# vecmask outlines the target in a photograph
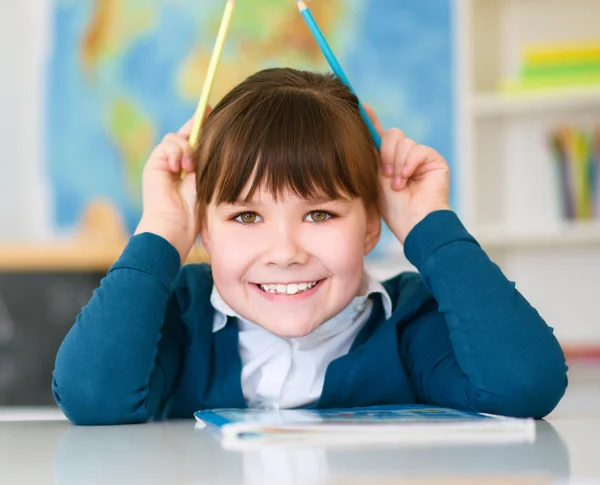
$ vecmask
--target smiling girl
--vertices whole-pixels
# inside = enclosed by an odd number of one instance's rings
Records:
[[[421,403],[506,415],[542,417],[554,409],[567,385],[565,358],[550,328],[490,259],[449,208],[449,167],[436,151],[410,140],[399,129],[383,130],[371,109],[369,113],[382,135],[381,153],[377,152],[360,114],[356,97],[335,77],[287,69],[271,69],[256,73],[231,91],[208,116],[196,151],[189,146],[190,121],[176,134],[169,134],[151,155],[143,173],[143,214],[135,235],[81,313],[58,352],[53,383],[55,399],[67,417],[77,424],[122,424],[172,417],[191,417],[195,410],[226,407],[319,408]],[[404,273],[380,284],[364,270],[364,257],[377,245],[383,217],[419,273]],[[199,234],[212,264],[181,267]]]

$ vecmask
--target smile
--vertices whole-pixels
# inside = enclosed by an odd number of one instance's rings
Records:
[[[274,294],[289,295],[293,295],[305,292],[315,287],[319,282],[319,280],[316,281],[299,283],[285,284],[256,284],[260,289],[266,293]]]

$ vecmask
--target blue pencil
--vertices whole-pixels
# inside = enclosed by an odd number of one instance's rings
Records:
[[[302,0],[296,0],[300,12],[311,32],[317,42],[328,62],[335,75],[339,77],[342,82],[355,94],[356,94],[343,70],[327,42],[319,27],[307,6]],[[362,116],[379,151],[381,144],[381,138],[359,100],[359,108]]]

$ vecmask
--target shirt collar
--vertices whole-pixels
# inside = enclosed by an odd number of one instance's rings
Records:
[[[347,321],[357,314],[357,308],[363,308],[365,302],[371,295],[380,293],[386,319],[390,319],[392,312],[392,302],[389,295],[381,283],[365,271],[361,295],[354,298],[350,304],[339,314],[334,317],[328,322],[326,322],[315,330],[316,333],[322,326],[324,330],[333,326],[329,323],[343,319]],[[213,327],[213,332],[216,332],[224,328],[227,322],[227,317],[236,317],[244,321],[246,320],[236,313],[223,299],[214,284],[210,298],[211,304],[216,311]]]

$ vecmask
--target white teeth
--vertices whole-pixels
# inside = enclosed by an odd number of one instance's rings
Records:
[[[283,294],[292,295],[306,291],[314,287],[319,282],[317,281],[314,282],[285,285],[286,284],[278,284],[258,285],[262,290],[268,293],[277,294]]]

